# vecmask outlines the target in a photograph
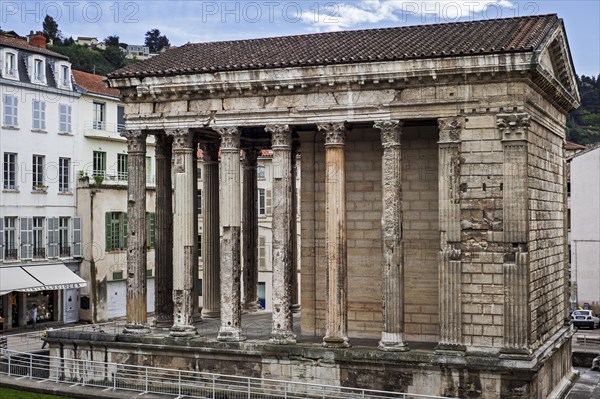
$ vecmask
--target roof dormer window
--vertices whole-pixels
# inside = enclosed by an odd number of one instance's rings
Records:
[[[67,62],[61,61],[57,61],[54,65],[54,72],[55,80],[57,84],[57,87],[65,89],[71,89],[71,65]]]
[[[29,64],[29,70],[30,78],[32,83],[41,84],[46,84],[46,71],[45,58],[38,56],[31,56]]]
[[[2,77],[10,79],[18,79],[17,54],[15,51],[10,50],[6,49],[8,50],[4,50],[3,58],[4,62],[2,66]]]

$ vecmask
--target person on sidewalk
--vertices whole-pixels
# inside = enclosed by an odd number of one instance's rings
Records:
[[[32,314],[33,312],[32,319],[33,328],[35,331],[36,327],[38,312],[37,306],[38,305],[34,304],[32,306]]]
[[[589,370],[595,370],[600,371],[600,354],[593,359],[591,369]]]
[[[46,326],[44,326],[44,329],[42,334],[42,338],[43,342],[42,349],[46,349],[45,348],[48,344],[47,338],[48,332],[53,330],[53,328],[49,328]]]

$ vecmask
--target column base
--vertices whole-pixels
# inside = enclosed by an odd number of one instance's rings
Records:
[[[378,348],[379,350],[391,352],[402,352],[409,351],[410,349],[405,343],[401,341],[399,342],[384,342],[382,339],[379,343]]]
[[[145,324],[128,324],[124,327],[123,334],[139,335],[143,335],[150,334],[151,330],[149,326]]]
[[[206,308],[202,309],[201,315],[203,319],[211,319],[220,318],[220,309],[204,309]]]
[[[269,340],[270,343],[279,345],[292,344],[297,343],[296,336],[293,332],[284,330],[273,330],[271,333],[271,337]]]
[[[331,336],[329,337],[324,337],[322,346],[324,347],[331,348],[347,348],[351,346],[347,337],[343,337]]]
[[[499,357],[505,359],[513,359],[526,360],[531,359],[533,355],[533,351],[529,349],[523,348],[501,348],[500,351]]]
[[[293,313],[298,313],[301,311],[301,307],[300,304],[293,304],[291,307],[292,314]]]
[[[235,342],[245,341],[246,337],[240,329],[227,326],[222,326],[218,334],[217,339],[218,341]]]
[[[197,331],[195,327],[191,326],[172,326],[170,331],[169,336],[174,337],[191,337],[197,335]]]
[[[250,313],[262,310],[262,308],[259,303],[258,301],[250,301],[252,302],[247,302],[243,304],[242,305],[242,309]]]
[[[201,310],[196,313],[193,314],[192,319],[194,324],[199,323],[203,321],[202,312]]]
[[[466,353],[466,348],[464,345],[456,344],[439,343],[435,348],[435,354],[445,355],[458,356],[464,356]]]

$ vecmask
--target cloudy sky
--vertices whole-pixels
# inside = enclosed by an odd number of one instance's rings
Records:
[[[175,45],[193,42],[240,39],[339,30],[399,26],[555,13],[564,19],[576,70],[579,75],[598,75],[600,71],[600,2],[596,0],[553,0],[531,1],[495,0],[478,1],[380,0],[356,0],[334,1],[312,0],[264,0],[212,1],[198,0],[176,1],[153,0],[139,1],[12,1],[0,0],[0,27],[5,30],[14,30],[23,35],[32,30],[40,30],[45,14],[53,16],[64,36],[95,36],[101,40],[110,35],[118,35],[123,43],[143,44],[145,31],[157,27]]]

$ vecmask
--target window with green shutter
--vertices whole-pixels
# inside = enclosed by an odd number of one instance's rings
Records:
[[[148,248],[155,248],[155,234],[156,218],[156,214],[154,213],[147,213],[146,224],[147,222],[147,244],[146,244]]]
[[[106,250],[107,251],[123,250],[127,248],[127,214],[124,212],[107,212],[105,215],[105,228]]]

